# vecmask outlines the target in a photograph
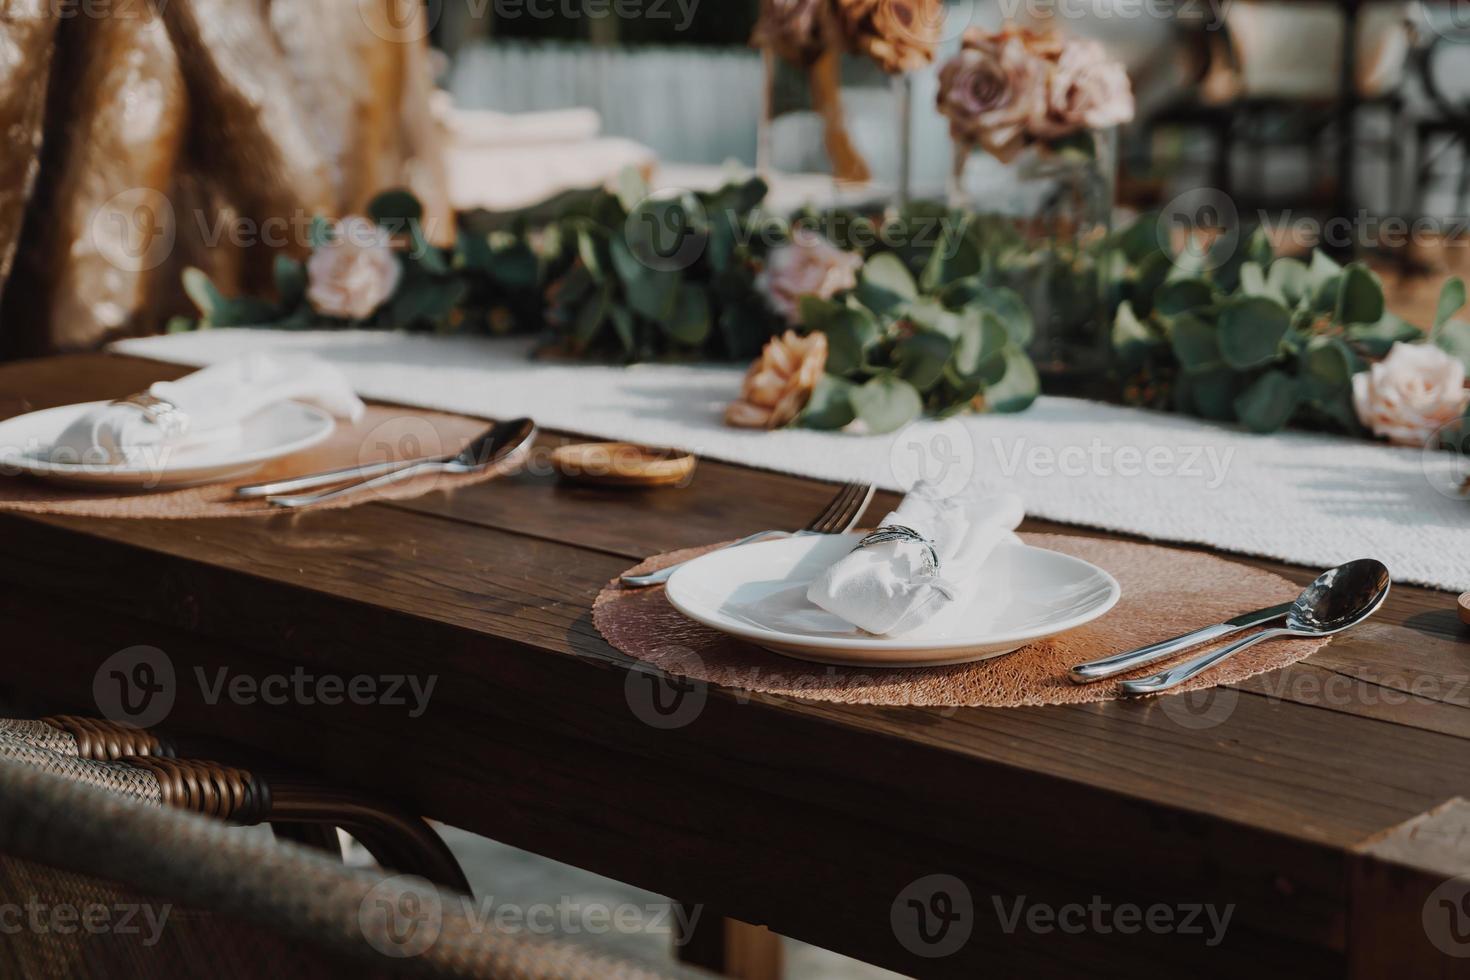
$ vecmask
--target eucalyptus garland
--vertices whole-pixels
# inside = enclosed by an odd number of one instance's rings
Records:
[[[311,303],[308,266],[283,256],[276,261],[276,298],[226,297],[199,270],[186,271],[185,286],[203,315],[197,320],[177,320],[170,329],[249,325],[282,328],[372,328],[486,333],[541,332],[544,355],[630,362],[657,360],[750,360],[772,337],[791,327],[758,285],[759,275],[773,251],[790,246],[796,229],[812,229],[862,263],[853,287],[824,299],[807,296],[800,304],[799,327],[828,335],[826,374],[796,424],[835,429],[860,418],[868,432],[890,431],[923,414],[944,415],[966,410],[1019,411],[1035,400],[1040,382],[1024,350],[1033,330],[1029,311],[1018,295],[983,272],[982,224],[965,215],[923,204],[890,219],[841,210],[777,216],[761,209],[768,188],[760,178],[737,179],[712,192],[651,193],[632,170],[611,190],[580,195],[547,225],[480,233],[462,230],[453,249],[439,249],[424,240],[419,202],[402,190],[382,195],[369,207],[369,216],[393,241],[403,270],[394,290],[370,315],[354,318],[326,315]],[[321,220],[313,226],[312,248],[330,249],[334,225]]]
[[[1172,243],[1157,216],[1150,213],[1116,235],[1108,260],[1114,312],[1112,340],[1125,401],[1241,424],[1255,432],[1274,432],[1290,424],[1332,429],[1356,435],[1365,434],[1353,404],[1353,376],[1389,352],[1394,343],[1431,343],[1470,365],[1470,324],[1453,317],[1467,300],[1463,282],[1451,276],[1443,286],[1435,319],[1426,331],[1387,311],[1380,277],[1363,263],[1340,264],[1318,250],[1305,259],[1276,255],[1261,228],[1240,241],[1234,233],[1224,234],[1207,247]]]

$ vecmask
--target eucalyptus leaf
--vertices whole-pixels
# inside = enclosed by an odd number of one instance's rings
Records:
[[[1438,300],[1436,313],[1432,329],[1436,331],[1466,304],[1466,288],[1462,279],[1457,276],[1451,276],[1443,283]]]
[[[857,290],[858,298],[863,304],[881,316],[917,297],[917,288],[912,276],[900,258],[891,252],[881,252],[869,258],[862,269]]]
[[[1240,375],[1228,368],[1218,368],[1214,370],[1187,376],[1187,384],[1182,384],[1181,396],[1187,399],[1186,408],[1204,418],[1216,421],[1230,421],[1236,418],[1234,401],[1238,388]]]
[[[285,309],[293,308],[303,300],[307,286],[307,274],[303,263],[284,255],[276,255],[273,265],[273,281],[281,307]]]
[[[1458,359],[1470,369],[1470,323],[1456,319],[1450,319],[1441,324],[1432,341],[1440,348]]]
[[[1289,257],[1281,257],[1272,262],[1267,272],[1266,284],[1268,289],[1276,293],[1288,305],[1294,305],[1312,293],[1311,274],[1306,264],[1295,258]]]
[[[827,371],[835,374],[847,375],[861,369],[864,361],[864,350],[879,337],[880,330],[877,322],[866,309],[838,306],[814,324],[817,328],[827,335],[828,343]],[[814,323],[805,316],[805,302],[803,306],[803,321],[810,325]]]
[[[1279,357],[1281,342],[1290,326],[1291,316],[1280,303],[1265,297],[1242,297],[1226,303],[1221,309],[1218,320],[1218,337],[1220,352],[1226,365],[1237,370],[1244,370],[1270,363]]]
[[[420,224],[424,214],[422,204],[410,191],[400,188],[381,192],[369,202],[367,212],[374,222],[396,233],[405,232],[410,226]]]
[[[705,290],[697,283],[683,283],[678,288],[677,297],[672,315],[663,325],[669,336],[678,343],[693,346],[703,343],[710,332],[711,324],[709,301]]]
[[[1002,352],[1005,368],[1003,376],[997,381],[987,386],[984,392],[984,400],[987,410],[1002,413],[1011,413],[1023,411],[1033,403],[1040,393],[1040,379],[1032,362],[1021,349],[1009,344]]]
[[[1166,316],[1170,316],[1207,307],[1214,302],[1214,289],[1208,281],[1201,279],[1178,279],[1166,283],[1155,292],[1154,311]]]
[[[1369,324],[1378,322],[1384,314],[1384,296],[1381,281],[1368,267],[1360,263],[1352,263],[1342,272],[1334,321],[1344,324]]]
[[[928,391],[939,381],[945,366],[954,351],[954,342],[944,335],[929,331],[918,331],[895,344],[894,357],[899,375],[922,393]]]
[[[1187,371],[1195,373],[1215,369],[1223,365],[1217,328],[1192,314],[1185,313],[1171,319],[1169,329],[1171,346],[1181,366]]]
[[[920,415],[924,406],[919,392],[906,381],[892,374],[885,374],[871,379],[862,385],[854,387],[850,393],[850,400],[857,417],[862,420],[870,432],[877,434],[893,431],[900,428]]]
[[[819,379],[807,404],[794,423],[812,429],[831,430],[840,429],[853,421],[857,417],[852,402],[852,393],[856,386],[851,381],[828,372]]]
[[[636,352],[636,344],[634,322],[632,314],[623,306],[611,305],[608,311],[608,315],[624,352],[629,356],[634,356]]]
[[[960,322],[960,331],[954,346],[953,362],[957,372],[963,378],[974,378],[985,360],[1001,350],[1010,338],[1005,326],[993,311],[981,309],[966,311]]]
[[[1392,313],[1385,313],[1376,324],[1354,324],[1346,327],[1344,333],[1348,340],[1358,345],[1372,356],[1384,356],[1394,344],[1400,342],[1417,342],[1423,339],[1423,335],[1418,328]]]
[[[1264,373],[1236,398],[1234,404],[1235,413],[1240,422],[1253,432],[1262,433],[1275,432],[1285,426],[1297,409],[1301,395],[1297,380],[1279,370],[1271,370]]]

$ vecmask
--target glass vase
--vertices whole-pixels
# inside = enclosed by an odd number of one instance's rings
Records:
[[[906,204],[911,167],[910,138],[912,93],[907,75],[886,76],[868,59],[834,51],[825,52],[810,66],[792,65],[768,47],[762,48],[763,72],[762,112],[757,126],[756,171],[768,179],[785,177],[793,193],[815,199],[814,203],[855,207],[874,206],[887,207]],[[811,176],[827,174],[831,182],[823,188],[812,185]]]
[[[1009,287],[1019,294],[1033,315],[1034,331],[1029,351],[1039,373],[1060,383],[1050,390],[1066,390],[1071,382],[1081,385],[1106,373],[1110,356],[1110,319],[1107,303],[1105,267],[1114,198],[1116,155],[1116,129],[1076,134],[1059,144],[1031,144],[1010,161],[1002,161],[984,149],[957,143],[949,190],[950,206],[973,213],[983,223],[984,273],[990,284]]]

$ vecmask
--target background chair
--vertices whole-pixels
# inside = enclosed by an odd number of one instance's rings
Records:
[[[0,761],[0,910],[27,909],[23,925],[0,942],[0,975],[33,978],[131,978],[203,975],[228,978],[371,977],[407,975],[525,980],[654,979],[660,976],[693,976],[686,972],[666,974],[504,929],[467,897],[414,879],[346,869],[310,849],[232,833],[216,821],[157,806],[142,770],[127,765],[65,757],[9,739],[11,759]],[[92,914],[93,929],[57,929],[67,910]],[[77,771],[62,776],[33,761],[44,754],[67,760]]]
[[[297,774],[256,767],[242,768],[196,758],[177,758],[182,751],[238,758],[238,751],[214,743],[186,742],[146,730],[75,716],[53,716],[37,720],[0,719],[0,758],[10,758],[107,789],[152,785],[143,791],[149,801],[245,825],[269,824],[277,836],[341,855],[335,828],[348,832],[385,868],[421,876],[442,886],[469,893],[469,885],[458,863],[442,840],[424,820],[384,801]]]

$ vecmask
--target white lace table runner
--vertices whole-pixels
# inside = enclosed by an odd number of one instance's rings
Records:
[[[1331,436],[1297,433],[1259,436],[1189,418],[1050,396],[1020,415],[983,415],[916,424],[894,435],[859,436],[794,429],[766,433],[731,429],[722,424],[723,409],[739,389],[742,369],[726,366],[639,365],[626,368],[528,360],[528,341],[360,332],[290,332],[216,329],[197,333],[123,341],[116,351],[172,362],[202,366],[258,349],[310,353],[340,366],[362,397],[492,418],[529,414],[541,425],[606,438],[682,448],[712,458],[829,480],[866,478],[888,489],[903,489],[921,469],[932,478],[1015,489],[1036,517],[1323,567],[1368,555],[1385,561],[1398,581],[1459,590],[1470,589],[1470,501],[1454,495],[1458,458]]]

